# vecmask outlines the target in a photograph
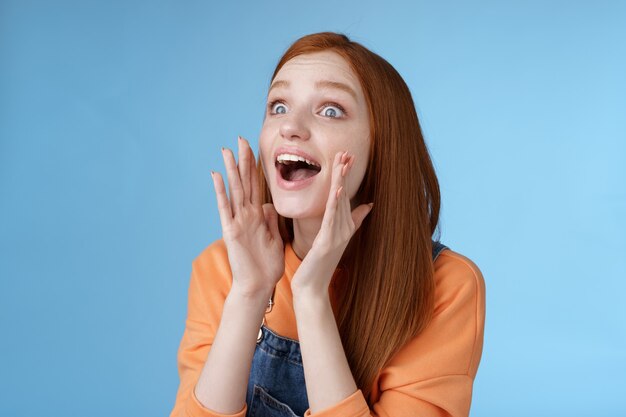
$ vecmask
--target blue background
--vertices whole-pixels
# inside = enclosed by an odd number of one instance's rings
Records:
[[[209,170],[224,172],[220,146],[235,148],[238,133],[257,147],[269,79],[280,54],[300,36],[324,30],[341,31],[385,58],[399,71],[410,87],[442,187],[442,242],[478,263],[487,284],[487,315],[484,353],[475,384],[471,416],[613,416],[626,414],[626,232],[626,1],[427,2],[277,2],[73,1],[39,2],[1,0],[0,5],[0,365],[0,415],[153,416],[170,414],[178,385],[176,353],[184,327],[191,262],[221,231]]]

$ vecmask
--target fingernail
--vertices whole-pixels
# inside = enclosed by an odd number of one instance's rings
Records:
[[[340,186],[338,190],[337,189],[336,197],[339,198],[342,190],[343,188],[343,186]]]
[[[371,209],[373,207],[374,203],[372,202],[373,203],[369,203],[368,205]]]

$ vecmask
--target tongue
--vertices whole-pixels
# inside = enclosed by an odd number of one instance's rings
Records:
[[[296,169],[290,172],[289,177],[286,179],[289,181],[293,181],[302,180],[313,176],[319,172],[311,169],[301,168],[300,169]]]

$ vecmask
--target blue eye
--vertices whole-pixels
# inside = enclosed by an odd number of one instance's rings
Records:
[[[333,118],[336,118],[337,116],[337,110],[341,111],[342,110],[332,108],[332,106],[328,106],[330,107],[326,107],[323,112],[325,117],[326,116]],[[329,111],[330,109],[330,113]]]
[[[332,102],[327,102],[323,106],[322,114],[329,118],[341,118],[345,117],[347,113],[344,108],[340,105],[336,103]],[[284,114],[286,111],[286,107],[281,100],[272,100],[267,106],[270,114]],[[278,111],[282,107],[284,111]],[[332,112],[328,112],[329,109]],[[339,111],[339,116],[337,111]]]
[[[331,112],[329,115],[328,112],[324,111],[325,115],[329,116],[330,117],[336,117],[336,113],[335,109],[331,108],[330,107]]]
[[[329,117],[332,119],[339,119],[345,116],[346,115],[346,111],[339,104],[335,103],[328,103],[324,104],[324,110],[322,110],[322,114],[325,116]],[[337,110],[339,110],[340,115],[337,115]]]
[[[278,112],[274,113],[274,107],[276,104],[280,104],[283,108],[284,106],[284,105],[281,101],[275,100],[268,104],[268,108],[270,112],[270,114],[284,114],[284,110],[283,112]],[[280,107],[279,105],[278,107]]]

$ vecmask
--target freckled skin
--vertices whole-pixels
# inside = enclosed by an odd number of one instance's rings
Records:
[[[260,136],[260,150],[263,167],[276,211],[285,217],[294,219],[294,230],[298,241],[298,230],[310,236],[303,236],[305,241],[312,240],[321,223],[329,196],[333,161],[337,152],[346,151],[355,157],[354,165],[346,176],[346,192],[351,199],[356,194],[366,170],[370,143],[367,106],[359,81],[345,60],[335,52],[324,51],[298,56],[287,62],[278,73],[274,80],[287,80],[292,85],[274,89],[269,93],[268,102],[279,98],[284,104],[274,105],[281,110],[271,115],[267,109]],[[299,191],[286,191],[277,186],[273,155],[276,148],[282,145],[296,147],[312,154],[323,167],[311,185]],[[320,80],[338,81],[348,85],[357,93],[357,101],[348,93],[333,89],[319,89],[313,85]],[[346,114],[332,105],[325,105],[328,101],[337,103],[344,107]]]

